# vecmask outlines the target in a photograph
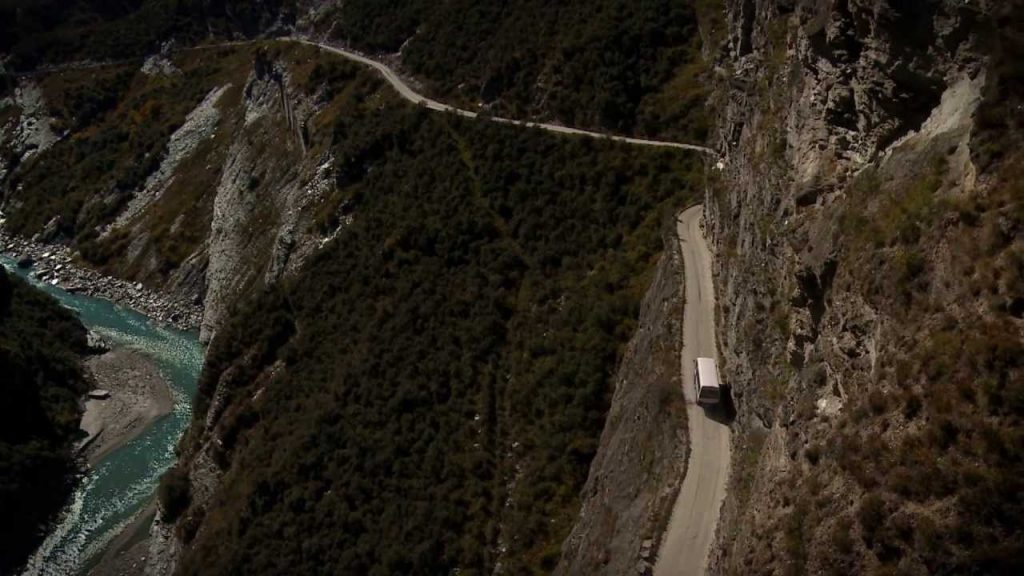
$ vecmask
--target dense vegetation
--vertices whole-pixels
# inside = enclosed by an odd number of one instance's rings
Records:
[[[11,55],[9,66],[15,71],[29,70],[40,64],[52,64],[85,60],[117,60],[140,57],[158,50],[164,42],[172,38],[187,44],[213,37],[250,36],[270,29],[276,24],[286,25],[293,20],[294,0],[264,0],[257,2],[236,0],[0,0],[0,52]]]
[[[5,160],[12,169],[5,182],[7,230],[29,237],[55,221],[47,240],[71,243],[93,265],[103,270],[114,256],[122,254],[134,238],[123,229],[100,240],[100,231],[115,219],[166,157],[169,138],[206,94],[216,86],[242,84],[252,57],[246,50],[214,49],[189,52],[177,57],[182,73],[164,76],[148,76],[130,64],[53,74],[38,80],[56,130],[68,134],[48,149],[21,162],[13,155]],[[215,184],[216,173],[198,172],[187,164],[180,166],[175,178],[183,185],[157,209],[174,214],[162,220],[151,219],[147,227],[155,248],[153,255],[160,263],[159,274],[174,270],[195,245],[202,242],[208,232],[213,194],[206,194]],[[219,140],[205,143],[203,151],[209,158]],[[175,226],[173,221],[184,213],[187,217]]]
[[[86,332],[76,317],[53,300],[0,268],[0,392],[4,396],[0,406],[0,511],[0,573],[6,574],[24,562],[43,537],[47,524],[60,509],[69,495],[78,469],[72,450],[72,443],[77,438],[80,415],[79,399],[88,387],[79,359],[86,347]]]
[[[324,206],[319,226],[340,231],[297,277],[252,298],[214,338],[201,381],[193,430],[183,446],[188,461],[205,437],[204,418],[218,382],[225,399],[217,413],[215,459],[228,470],[209,507],[184,513],[180,527],[189,547],[180,569],[185,574],[341,573],[346,574],[488,574],[500,560],[510,574],[544,573],[553,567],[577,509],[579,495],[602,428],[620,348],[633,331],[639,300],[661,245],[661,229],[672,212],[685,204],[699,159],[669,151],[649,151],[586,139],[568,139],[443,116],[407,107],[369,108],[343,107],[333,132],[339,193]]]
[[[703,111],[706,94],[702,88],[700,46],[694,2],[613,0],[556,2],[521,0],[516,2],[451,0],[440,1],[406,0],[384,3],[374,0],[356,0],[342,3],[339,14],[328,20],[333,35],[340,40],[369,50],[393,52],[402,49],[402,63],[436,92],[470,106],[493,103],[495,111],[507,115],[551,118],[573,125],[704,141],[707,125]]]
[[[402,64],[425,83],[430,92],[472,108],[484,102],[492,111],[505,115],[551,119],[571,125],[703,142],[709,126],[704,110],[707,71],[700,56],[697,10],[717,11],[716,0],[673,1],[669,0],[577,0],[554,3],[540,0],[500,1],[351,0],[342,3],[319,18],[314,27],[337,41],[374,52],[402,52]],[[296,0],[249,2],[238,0],[96,0],[25,2],[21,0],[0,0],[0,53],[10,53],[9,69],[26,71],[40,64],[84,60],[122,60],[155,52],[169,38],[185,46],[206,40],[286,33],[296,22]]]

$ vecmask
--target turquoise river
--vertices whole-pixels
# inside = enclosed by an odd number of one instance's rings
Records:
[[[151,498],[161,474],[173,464],[175,446],[190,421],[191,407],[202,362],[203,350],[195,333],[174,330],[151,321],[142,315],[104,300],[70,293],[26,276],[24,271],[16,270],[10,258],[0,257],[3,264],[59,300],[64,305],[76,311],[85,326],[99,334],[111,344],[129,347],[150,357],[170,384],[175,401],[173,412],[162,418],[140,435],[108,455],[86,473],[53,529],[31,559],[23,574],[27,576],[82,574],[90,562]]]

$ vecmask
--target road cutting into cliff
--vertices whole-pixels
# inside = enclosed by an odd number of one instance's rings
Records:
[[[349,50],[303,38],[292,37],[288,39],[326,51],[375,69],[403,98],[415,104],[422,105],[430,110],[452,113],[462,117],[473,118],[481,117],[493,122],[530,128],[535,128],[557,133],[607,139],[618,142],[636,145],[684,149],[717,156],[717,152],[710,148],[694,144],[638,138],[607,134],[554,124],[526,121],[479,114],[475,112],[458,108],[427,97],[415,91],[391,68],[385,64]]]
[[[684,290],[685,296],[681,358],[682,379],[687,408],[690,448],[685,477],[672,511],[668,527],[662,538],[654,572],[655,576],[693,576],[705,573],[710,545],[714,535],[722,502],[724,498],[730,463],[730,430],[720,417],[697,405],[693,385],[693,365],[697,357],[717,357],[714,324],[714,291],[711,272],[712,257],[700,225],[704,207],[697,205],[682,212],[677,221],[677,236],[684,262]]]
[[[417,105],[422,105],[430,110],[449,113],[468,118],[480,118],[492,122],[529,128],[535,128],[555,133],[603,139],[634,145],[680,149],[692,151],[712,156],[719,156],[718,152],[709,147],[688,143],[639,138],[580,129],[557,124],[519,120],[489,115],[459,108],[430,98],[419,93],[407,84],[400,75],[386,64],[350,50],[300,37],[280,37],[277,41],[296,42],[322,50],[372,68],[399,93],[402,98]],[[46,73],[64,70],[79,70],[103,67],[135,61],[133,58],[95,63],[75,63],[63,66],[47,68]],[[251,44],[260,40],[241,40],[200,45],[179,49],[181,51],[204,50]],[[38,72],[23,75],[32,76]]]

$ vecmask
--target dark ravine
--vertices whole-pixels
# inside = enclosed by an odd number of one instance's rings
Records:
[[[0,265],[0,373],[3,401],[0,405],[0,475],[4,481],[0,494],[0,536],[3,544],[0,548],[0,574],[10,574],[19,569],[42,540],[45,528],[53,522],[76,485],[81,467],[74,450],[82,408],[79,400],[91,387],[83,365],[88,349],[86,329],[76,317],[57,302],[8,272],[5,265]]]
[[[161,474],[173,462],[173,447],[188,424],[202,355],[195,333],[176,330],[104,299],[69,293],[52,285],[29,281],[55,299],[52,305],[65,314],[77,315],[80,321],[107,343],[99,346],[94,336],[86,337],[83,327],[82,348],[95,354],[108,347],[111,351],[87,358],[83,371],[92,373],[89,386],[102,386],[109,395],[104,399],[71,398],[76,405],[86,405],[86,425],[92,430],[103,429],[80,457],[81,476],[71,485],[70,497],[59,503],[64,507],[46,528],[30,557],[19,560],[22,575],[84,573],[89,564],[151,495]],[[60,335],[60,325],[51,321],[46,328]],[[14,269],[15,264],[4,258],[4,266]],[[45,342],[41,338],[34,346],[42,348]],[[85,436],[79,433],[74,439],[81,440]],[[74,430],[80,425],[76,417]]]

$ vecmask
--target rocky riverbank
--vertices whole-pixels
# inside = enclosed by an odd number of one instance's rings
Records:
[[[103,457],[137,436],[161,417],[171,412],[175,403],[170,388],[151,360],[140,353],[126,348],[117,348],[87,360],[86,365],[94,380],[98,391],[102,390],[105,394],[97,394],[95,390],[90,396],[106,396],[88,399],[80,427],[89,435],[82,445],[82,451],[91,466],[95,466]]]
[[[95,566],[89,572],[90,576],[131,576],[144,573],[150,546],[150,530],[157,512],[157,505],[154,499],[136,514],[132,522],[112,541]]]
[[[199,328],[203,315],[203,306],[186,297],[179,297],[146,288],[141,284],[110,277],[76,264],[73,252],[65,246],[43,244],[12,236],[0,230],[0,249],[4,255],[23,263],[32,265],[32,275],[41,281],[58,286],[67,291],[105,299],[140,312],[150,318],[183,330],[193,330]]]

